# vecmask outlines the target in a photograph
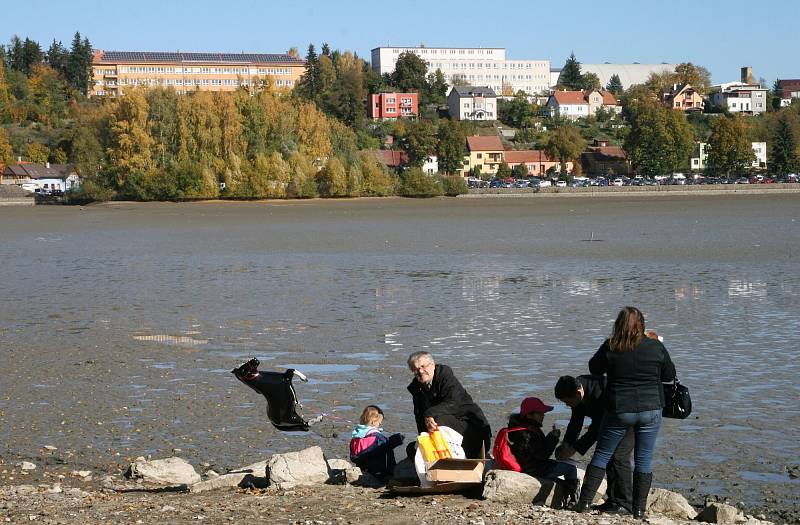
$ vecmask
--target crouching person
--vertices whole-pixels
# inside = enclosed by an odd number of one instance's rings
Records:
[[[353,429],[350,444],[350,460],[363,471],[370,473],[385,482],[392,475],[396,464],[394,449],[402,443],[404,438],[402,434],[397,433],[390,436],[384,433],[381,427],[384,419],[384,414],[378,406],[370,405],[365,408],[360,417],[359,424]]]
[[[424,351],[419,351],[410,355],[407,361],[408,366],[414,378],[407,388],[412,396],[417,432],[433,432],[440,426],[449,427],[463,436],[462,446],[467,458],[475,459],[487,456],[491,442],[491,429],[484,413],[461,384],[449,366],[435,363],[432,355]],[[413,458],[414,448],[410,445],[407,450],[408,456]]]
[[[572,464],[556,461],[550,458],[559,442],[561,432],[554,427],[546,436],[542,429],[545,412],[551,411],[554,407],[544,404],[539,398],[529,397],[522,401],[519,414],[510,414],[508,425],[509,431],[507,435],[510,449],[519,464],[521,471],[532,476],[553,481],[562,485],[567,495],[566,505],[571,505],[576,500],[579,483],[576,466]]]

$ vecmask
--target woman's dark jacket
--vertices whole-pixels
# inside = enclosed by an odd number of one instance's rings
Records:
[[[414,379],[408,387],[413,399],[414,412],[418,433],[427,431],[424,421],[424,417],[432,417],[437,421],[444,416],[451,416],[464,422],[469,426],[482,427],[488,427],[488,421],[480,408],[473,400],[455,376],[451,368],[446,365],[436,364],[433,379],[429,388]]]
[[[664,406],[663,382],[673,381],[676,376],[675,368],[668,352],[661,342],[644,336],[641,341],[631,352],[615,352],[611,350],[607,339],[589,361],[590,373],[598,375],[607,374],[606,397],[606,405],[609,413],[634,413],[660,409]]]
[[[513,414],[509,419],[509,428],[520,427],[525,427],[524,430],[510,431],[507,436],[509,447],[524,473],[537,477],[546,475],[556,463],[554,459],[549,459],[558,444],[559,438],[558,434],[552,432],[546,435],[542,431],[541,426],[531,421],[523,421],[518,414]]]

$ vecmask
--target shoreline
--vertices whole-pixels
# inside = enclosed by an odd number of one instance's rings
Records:
[[[470,189],[469,193],[457,196],[459,198],[497,198],[508,197],[512,198],[553,197],[619,197],[644,196],[648,197],[724,195],[747,195],[796,194],[800,193],[800,184],[770,184],[768,185],[720,185],[680,186],[609,187],[567,188],[546,188],[542,189],[524,188],[492,188]]]

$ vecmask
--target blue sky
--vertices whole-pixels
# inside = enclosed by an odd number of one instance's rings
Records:
[[[572,50],[583,63],[621,62],[674,63],[689,61],[709,68],[715,83],[738,80],[740,66],[752,65],[756,78],[763,77],[771,84],[775,78],[800,78],[800,1],[704,0],[675,0],[668,2],[621,0],[604,2],[576,0],[560,2],[439,0],[395,2],[337,1],[311,2],[233,0],[221,1],[136,0],[123,2],[71,0],[0,0],[0,42],[7,43],[13,33],[38,40],[46,48],[53,37],[67,44],[76,30],[89,37],[95,47],[110,50],[170,51],[281,52],[296,46],[303,56],[309,43],[328,42],[332,48],[351,49],[368,59],[370,49],[384,44],[507,48],[510,59],[548,59],[559,68]]]

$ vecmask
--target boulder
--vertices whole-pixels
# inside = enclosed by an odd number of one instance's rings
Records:
[[[652,488],[649,493],[647,504],[647,512],[684,520],[691,520],[697,515],[696,511],[681,494],[660,488]]]
[[[382,487],[386,484],[368,472],[363,472],[360,468],[354,465],[347,460],[334,458],[327,461],[330,474],[329,482],[335,484],[351,484],[363,487],[372,488],[378,488]]]
[[[741,511],[735,507],[722,503],[715,502],[709,504],[701,511],[697,515],[695,519],[702,522],[722,524],[733,524],[739,521],[745,521],[745,517]]]
[[[201,481],[201,477],[187,461],[177,457],[172,457],[164,459],[147,461],[140,459],[131,464],[125,476],[132,479],[140,479],[148,483],[167,485],[192,485]]]
[[[35,464],[32,463],[27,461],[22,461],[24,462],[17,463],[17,467],[24,471],[34,470],[37,468]]]
[[[568,496],[561,485],[545,479],[535,478],[526,474],[511,471],[499,470],[489,470],[486,475],[483,495],[484,499],[506,503],[532,503],[536,505],[543,505],[560,507],[566,500]],[[600,501],[606,490],[606,483],[604,479],[593,501],[596,503]],[[582,480],[585,472],[581,469],[577,469],[578,477]]]
[[[247,488],[266,488],[268,485],[267,477],[261,474],[266,472],[267,461],[263,461],[232,471],[222,475],[210,476],[207,480],[196,483],[189,487],[190,492],[196,493],[230,487]]]
[[[274,455],[268,460],[265,470],[269,485],[283,489],[290,488],[300,485],[310,485],[326,483],[330,477],[329,469],[321,448],[317,445],[301,451]]]
[[[482,497],[486,500],[501,503],[518,503],[527,504],[534,503],[543,504],[552,491],[553,482],[543,483],[538,479],[523,473],[504,470],[491,470],[486,473]]]

